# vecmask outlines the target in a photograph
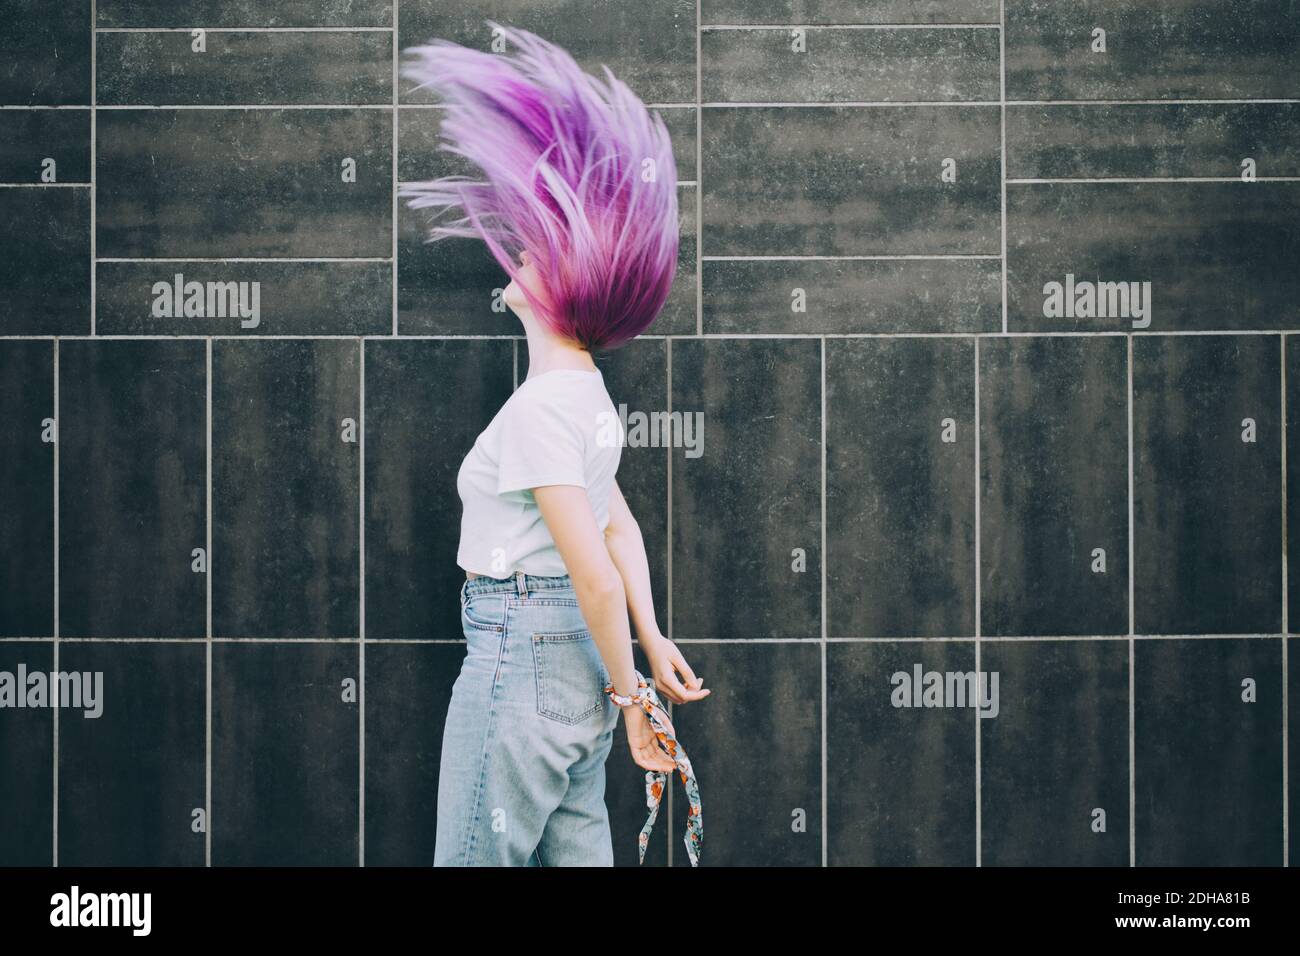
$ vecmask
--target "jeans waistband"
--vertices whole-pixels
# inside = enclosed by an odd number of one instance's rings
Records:
[[[569,575],[549,576],[530,575],[520,571],[511,577],[502,579],[484,576],[479,576],[465,581],[462,591],[464,595],[504,592],[516,593],[521,596],[537,591],[571,589],[573,585]]]

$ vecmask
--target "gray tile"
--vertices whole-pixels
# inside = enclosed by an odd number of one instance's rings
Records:
[[[101,257],[390,257],[392,252],[392,113],[379,110],[188,110],[102,110],[97,125],[97,254]],[[343,182],[343,159],[356,160],[356,182]]]
[[[380,335],[392,332],[392,265],[387,262],[210,262],[199,261],[125,262],[98,262],[96,269],[96,333],[102,335],[224,335],[256,337],[266,335]]]
[[[1133,338],[1133,511],[1135,632],[1141,634],[1280,633],[1282,601],[1280,350],[1276,336],[1153,336]],[[1246,418],[1255,420],[1255,442],[1242,441]]]
[[[212,346],[212,628],[216,637],[305,638],[357,638],[359,632],[360,390],[359,344],[348,340],[216,340]],[[356,441],[344,441],[345,418],[355,422]]]
[[[1250,5],[1249,15],[1233,16],[1212,0],[1190,0],[1161,8],[1157,16],[1144,0],[1089,0],[1062,4],[1052,0],[1005,0],[1007,95],[1009,99],[1095,99],[1290,98],[1300,93],[1300,77],[1294,67],[1300,48],[1300,25],[1291,0],[1262,0]],[[1092,53],[1093,30],[1099,28],[1106,30],[1106,53]]]
[[[1300,104],[1241,104],[1170,103],[1159,104],[1011,106],[1006,109],[1008,178],[1094,178],[1241,177],[1243,159],[1254,159],[1256,177],[1300,176]]]
[[[45,423],[54,418],[54,345],[47,341],[8,341],[0,341],[0,636],[17,637],[54,636],[54,443],[44,439],[58,436]]]
[[[53,710],[48,707],[25,707],[6,712],[0,724],[0,866],[51,866],[53,862]],[[53,642],[0,642],[0,670],[16,675],[19,667],[25,667],[29,673],[42,671],[48,674],[53,667]]]
[[[399,23],[399,39],[402,50],[438,37],[488,52],[494,39],[485,21],[489,18],[509,27],[529,30],[566,49],[583,69],[603,77],[600,67],[604,63],[646,103],[689,103],[695,100],[695,3],[687,0],[646,3],[641,0],[606,0],[595,17],[589,4],[567,0],[476,0],[469,4],[447,0],[426,0],[418,4],[404,4]],[[430,102],[428,91],[414,91],[411,81],[401,80],[402,102]]]
[[[826,458],[827,632],[830,637],[954,636],[975,634],[975,503],[974,346],[968,339],[887,339],[827,340],[826,345]],[[952,421],[952,442],[943,441],[947,422]]]
[[[656,421],[653,414],[667,411],[667,341],[638,339],[618,349],[595,357],[616,408],[626,411],[625,429],[628,433],[628,443],[623,449],[617,477],[618,485],[642,533],[649,567],[657,621],[662,632],[666,633],[668,584],[667,559],[667,473],[670,450],[662,444],[662,435],[650,424]],[[526,348],[521,344],[521,380],[526,371]]]
[[[194,569],[194,550],[206,548],[205,344],[194,341],[100,341],[80,339],[61,342],[59,360],[59,591],[61,637],[204,637],[207,575]]]
[[[367,644],[365,650],[365,866],[431,866],[434,858],[437,795],[443,731],[453,685],[466,652],[463,644]]]
[[[0,105],[73,105],[90,103],[91,73],[91,1],[81,0],[53,4],[32,0],[0,0],[0,20],[7,27],[0,35]],[[23,30],[12,29],[12,24],[24,24]]]
[[[700,866],[820,866],[822,834],[820,649],[816,643],[687,644],[680,647],[691,666],[713,692],[704,700],[673,706],[672,723],[695,771],[701,794],[703,839]],[[679,776],[673,775],[666,784],[673,788],[671,844],[673,866],[690,867],[683,840],[689,803]],[[636,830],[628,827],[620,835],[626,846],[634,846]],[[762,758],[755,759],[753,742],[761,740]],[[640,769],[633,766],[623,772],[629,775]]]
[[[981,635],[1091,635],[1128,633],[1127,354],[1123,336],[989,338],[980,342],[981,464]]]
[[[1280,866],[1282,862],[1282,677],[1280,639],[1138,640],[1134,648],[1135,845],[1137,866]],[[1244,701],[1248,679],[1256,696],[1253,702]]]
[[[359,858],[359,718],[355,701],[343,699],[343,682],[359,680],[358,643],[218,643],[212,647],[212,817],[211,858],[213,866],[356,866]]]
[[[683,413],[683,422],[703,420],[703,432],[694,436],[701,454],[687,458],[688,447],[672,449],[672,539],[673,581],[688,583],[674,594],[674,638],[817,638],[820,630],[820,343],[814,340],[677,340],[672,345],[672,409]]]
[[[865,260],[715,260],[702,263],[703,330],[707,333],[784,333],[993,332],[1001,329],[1001,264],[997,259]]]
[[[1181,331],[1278,329],[1295,327],[1300,316],[1300,273],[1292,267],[1300,253],[1300,233],[1294,226],[1300,211],[1300,183],[1058,183],[1008,186],[1007,255],[1008,327],[1013,331]],[[1150,283],[1150,296],[1141,294],[1142,316],[1131,299],[1127,310],[1108,307],[1108,317],[1052,316],[1049,283],[1069,283]]]
[[[765,108],[710,109],[705,112],[702,143],[703,233],[703,255],[870,255],[999,254],[1001,239],[1000,130],[998,108],[900,107],[862,108],[811,107],[795,109]],[[941,176],[947,159],[956,162],[956,182],[942,182]]]
[[[195,810],[206,810],[206,647],[201,643],[134,642],[130,643],[65,643],[60,646],[59,671],[102,676],[102,713],[88,718],[82,708],[61,710],[59,725],[59,862],[60,866],[204,866],[205,832],[195,829]]]
[[[90,183],[90,110],[0,110],[0,183]]]
[[[212,32],[205,35],[205,52],[194,52],[191,32],[111,32],[98,34],[96,52],[96,102],[101,105],[284,104],[392,104],[393,95],[393,40],[391,32]]]
[[[790,103],[953,101],[998,100],[1000,94],[998,30],[978,28],[953,28],[882,30],[836,29],[832,27],[807,29],[797,52],[789,29],[708,30],[700,33],[703,102]]]
[[[923,671],[973,672],[976,659],[972,642],[830,643],[826,647],[827,741],[827,862],[829,866],[974,866],[976,858],[975,710],[955,707],[902,706],[913,698],[900,693],[902,685],[890,678],[900,672],[910,678],[919,663]]]
[[[1288,449],[1300,449],[1300,349],[1294,336],[1288,336],[1284,338],[1285,355],[1283,359],[1286,390],[1284,397],[1286,403],[1284,443]],[[1300,621],[1300,534],[1289,533],[1286,540],[1287,577],[1286,586],[1286,597],[1288,613],[1288,630],[1293,633],[1300,629],[1296,626]],[[1284,504],[1288,529],[1300,528],[1300,456],[1293,451],[1288,455],[1285,477],[1286,499]]]
[[[464,456],[512,392],[514,344],[510,341],[367,341],[366,346],[366,638],[371,639],[462,639],[458,593],[465,576],[456,563],[462,507],[455,481]]]
[[[998,23],[998,0],[700,0],[702,24],[891,24],[914,23]]]
[[[41,188],[0,188],[0,334],[30,334],[47,335],[90,333],[90,221],[91,207],[90,189],[77,187]]]
[[[1129,858],[1129,784],[1128,641],[994,642],[981,644],[981,671],[998,674],[998,716],[980,719],[982,866],[1127,866]],[[1145,768],[1138,763],[1139,780]]]
[[[97,0],[97,24],[102,27],[208,27],[392,26],[394,8],[398,0]]]

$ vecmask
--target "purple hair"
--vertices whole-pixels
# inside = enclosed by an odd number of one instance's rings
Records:
[[[518,253],[530,251],[543,284],[542,297],[520,284],[535,313],[556,333],[592,349],[614,349],[646,330],[664,305],[675,274],[678,246],[677,174],[669,135],[658,113],[651,115],[640,99],[604,65],[605,82],[583,71],[566,51],[526,30],[506,28],[488,19],[487,23],[519,49],[515,56],[485,53],[441,39],[406,49],[402,75],[437,93],[444,105],[440,148],[467,158],[483,177],[452,175],[399,188],[412,208],[434,208],[437,216],[451,209],[458,218],[431,226],[427,243],[450,237],[479,237],[512,280],[519,277]]]

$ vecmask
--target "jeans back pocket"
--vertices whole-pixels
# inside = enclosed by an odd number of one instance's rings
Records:
[[[603,709],[607,679],[605,666],[588,628],[563,632],[534,633],[532,642],[536,675],[537,711],[540,715],[567,724],[575,724],[591,718]]]

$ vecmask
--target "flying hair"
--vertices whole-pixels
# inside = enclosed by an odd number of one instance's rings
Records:
[[[541,279],[541,291],[519,284],[535,314],[556,333],[591,349],[616,349],[646,330],[662,308],[672,286],[678,251],[677,173],[669,135],[659,113],[651,114],[640,99],[602,63],[604,80],[584,71],[565,50],[529,31],[487,22],[516,49],[510,54],[486,53],[440,39],[405,49],[402,75],[438,95],[442,108],[439,148],[468,159],[476,175],[452,175],[399,187],[410,208],[432,208],[426,243],[453,237],[480,238],[512,280],[519,278],[521,252],[530,252]]]

